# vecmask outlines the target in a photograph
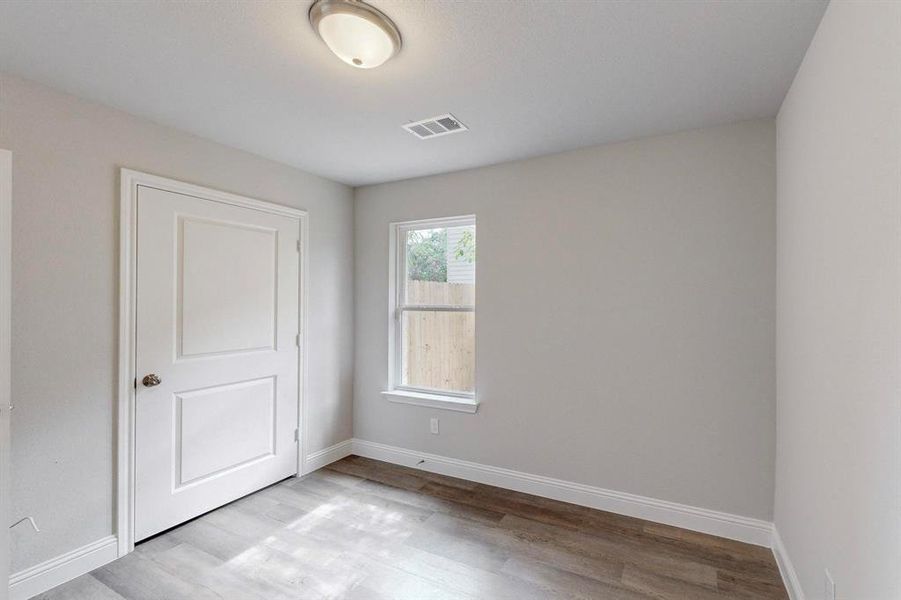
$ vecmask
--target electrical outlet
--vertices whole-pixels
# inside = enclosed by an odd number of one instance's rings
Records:
[[[828,569],[824,569],[824,600],[835,600],[835,584],[830,573]]]
[[[431,418],[430,425],[430,430],[432,434],[438,435],[439,433],[439,419],[437,418]]]

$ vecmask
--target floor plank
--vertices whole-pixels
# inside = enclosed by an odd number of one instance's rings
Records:
[[[42,600],[204,600],[208,599],[247,600],[545,600],[788,600],[773,558],[768,549],[574,505],[354,456],[307,476],[286,480],[200,517],[136,546],[136,552],[38,597]]]

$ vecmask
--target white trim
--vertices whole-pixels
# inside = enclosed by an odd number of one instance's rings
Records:
[[[308,394],[308,363],[305,332],[308,321],[309,289],[309,217],[306,211],[133,170],[122,168],[120,172],[119,321],[119,345],[116,470],[116,529],[118,541],[118,556],[124,556],[134,549],[134,411],[135,351],[136,255],[134,245],[137,227],[137,190],[139,185],[297,219],[301,246],[299,282],[300,290],[298,390],[298,428],[302,435],[298,445],[297,468],[299,473],[304,464],[307,437],[306,398]]]
[[[772,523],[766,521],[582,484],[472,462],[419,452],[354,438],[352,454],[499,487],[674,526],[769,548],[771,542]]]
[[[401,385],[401,374],[402,364],[399,358],[402,346],[399,321],[404,310],[429,310],[463,312],[475,312],[475,306],[436,306],[405,305],[406,267],[406,254],[400,247],[404,238],[403,233],[413,230],[437,227],[476,226],[476,214],[395,222],[389,223],[389,235],[388,330],[388,372],[386,397],[390,400],[410,404],[417,404],[425,406],[440,407],[403,400],[411,397],[407,392],[414,392],[424,396],[446,396],[433,390],[422,389]],[[476,391],[470,392],[455,392],[446,394],[468,399],[471,405],[478,406]],[[475,410],[466,410],[462,412],[475,412]]]
[[[119,172],[124,191],[126,184],[141,185],[165,191],[175,192],[205,200],[210,200],[239,207],[253,209],[268,213],[300,219],[307,215],[306,211],[300,209],[234,194],[206,187],[130,169],[122,168]]]
[[[0,582],[6,581],[9,575],[9,531],[7,526],[10,522],[10,466],[9,461],[10,451],[10,415],[12,403],[11,394],[11,318],[11,250],[12,174],[12,154],[7,150],[0,150]]]
[[[772,543],[772,547],[775,559],[790,600],[805,600],[805,596],[800,581],[776,526],[774,525],[773,530]]]
[[[25,600],[42,593],[111,562],[118,557],[118,544],[115,536],[109,536],[17,573],[11,577],[9,586],[10,600]]]
[[[118,364],[117,436],[116,457],[116,530],[118,538],[118,556],[124,556],[133,549],[133,502],[134,488],[133,467],[134,393],[133,382],[136,375],[135,368],[134,328],[135,284],[133,280],[135,269],[136,210],[137,184],[131,172],[123,169],[120,173],[120,235],[119,258],[119,304],[118,323],[119,327]]]
[[[299,475],[306,475],[311,473],[332,463],[342,459],[352,454],[352,440],[348,439],[321,450],[307,454],[301,473]]]
[[[431,226],[444,226],[448,227],[463,226],[472,224],[476,218],[476,214],[470,214],[466,215],[461,215],[442,217],[438,217],[414,220],[396,221],[390,224],[392,227],[397,226],[407,229],[425,229]]]
[[[300,273],[299,278],[300,292],[299,299],[301,304],[300,308],[298,344],[301,364],[299,374],[301,378],[299,391],[298,430],[300,434],[300,439],[298,445],[298,473],[302,472],[308,456],[309,422],[307,415],[309,392],[309,353],[307,345],[307,327],[309,323],[308,312],[310,293],[310,249],[309,218],[306,211],[301,211],[300,219],[301,239]]]
[[[477,413],[479,403],[473,398],[452,396],[435,393],[426,393],[396,388],[395,389],[381,392],[388,400],[392,402],[467,413]]]

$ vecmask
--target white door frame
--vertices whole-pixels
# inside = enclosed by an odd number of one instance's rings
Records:
[[[0,598],[6,598],[9,587],[9,563],[10,551],[9,547],[10,501],[10,441],[9,422],[12,405],[10,381],[11,377],[11,245],[12,153],[7,150],[0,149]]]
[[[119,301],[119,363],[118,370],[116,519],[119,557],[126,555],[134,549],[135,464],[134,452],[136,356],[135,337],[136,270],[137,256],[135,245],[137,226],[137,199],[138,185],[298,219],[301,244],[299,287],[300,314],[299,319],[299,345],[298,428],[300,435],[297,460],[298,474],[301,474],[307,453],[306,416],[304,411],[308,385],[307,356],[305,340],[308,300],[309,246],[308,213],[303,210],[241,196],[158,176],[123,168],[120,172],[120,240],[119,263],[120,280]]]

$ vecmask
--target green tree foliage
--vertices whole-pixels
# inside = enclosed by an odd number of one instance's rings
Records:
[[[409,231],[407,239],[407,267],[410,280],[447,282],[447,229],[440,229],[419,230]],[[471,229],[465,229],[454,250],[455,258],[464,260],[470,263],[474,263],[476,249],[475,232]]]
[[[441,229],[421,230],[409,231],[407,241],[407,263],[408,275],[411,280],[447,282],[447,229]]]
[[[455,258],[464,260],[469,263],[473,263],[475,260],[476,246],[475,233],[473,229],[465,229],[455,248]]]

